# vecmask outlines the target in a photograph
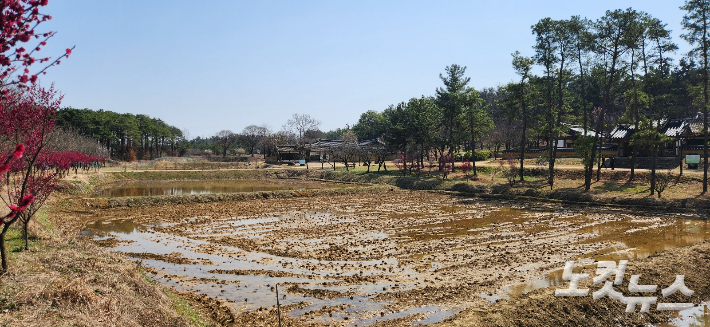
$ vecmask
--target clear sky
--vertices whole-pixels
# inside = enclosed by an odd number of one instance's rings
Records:
[[[239,132],[249,124],[268,124],[276,131],[295,113],[308,114],[322,122],[321,129],[325,131],[355,123],[360,114],[368,110],[383,110],[389,105],[424,95],[432,95],[441,83],[438,76],[452,63],[466,66],[474,88],[495,87],[515,79],[510,54],[517,50],[532,56],[533,37],[530,27],[542,18],[566,19],[573,15],[596,19],[607,10],[631,8],[649,13],[667,23],[681,49],[678,56],[690,47],[680,38],[683,0],[501,1],[314,1],[52,0],[42,12],[55,17],[39,29],[59,32],[42,51],[43,55],[60,55],[66,47],[77,46],[71,57],[52,69],[41,80],[43,86],[52,82],[65,95],[63,106],[146,114],[188,131],[191,137],[210,136],[223,129]]]

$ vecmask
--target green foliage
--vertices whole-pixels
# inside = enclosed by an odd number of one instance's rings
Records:
[[[375,139],[380,137],[387,131],[387,122],[385,117],[383,114],[373,110],[369,110],[361,115],[357,123],[353,127],[352,129],[355,133],[358,139],[362,140]]]
[[[475,101],[474,97],[468,93],[470,89],[467,85],[470,81],[470,77],[464,77],[466,67],[455,64],[446,67],[446,75],[440,73],[440,78],[445,85],[436,89],[436,105],[441,108],[442,116],[441,124],[443,132],[442,142],[453,152],[456,144],[458,142],[457,137],[462,126],[461,122],[458,118],[462,115],[466,106],[471,105],[470,101]]]
[[[112,157],[124,159],[131,149],[137,149],[139,158],[148,159],[168,155],[176,155],[186,143],[181,130],[176,127],[168,125],[160,119],[150,117],[146,115],[121,114],[110,111],[84,109],[64,108],[57,111],[56,122],[57,126],[73,130],[81,135],[93,138],[108,148]]]
[[[574,142],[573,147],[575,152],[578,157],[582,158],[582,162],[586,170],[587,169],[594,164],[594,160],[591,156],[591,151],[595,141],[594,137],[588,136],[583,136],[578,137],[576,141]]]
[[[322,134],[322,138],[332,140],[337,140],[342,138],[343,134],[344,134],[351,129],[343,128],[336,128],[336,129],[329,131],[325,132]],[[359,135],[358,138],[360,138]]]
[[[489,159],[492,158],[492,153],[491,151],[483,150],[478,150],[476,151],[475,152],[475,161],[484,161]],[[472,151],[468,151],[466,152],[460,152],[456,153],[455,157],[457,161],[471,160]]]

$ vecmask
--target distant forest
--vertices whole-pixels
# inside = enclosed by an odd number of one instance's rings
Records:
[[[56,125],[96,140],[102,145],[107,148],[112,158],[131,161],[137,159],[150,159],[163,156],[175,156],[185,151],[186,146],[182,131],[178,128],[167,124],[160,119],[140,114],[136,115],[128,113],[122,114],[109,111],[84,109],[64,108],[57,111]]]

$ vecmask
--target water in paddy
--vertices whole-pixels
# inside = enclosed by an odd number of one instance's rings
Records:
[[[158,224],[137,225],[130,220],[95,221],[82,234],[102,239],[113,238],[121,243],[113,249],[142,261],[142,265],[154,271],[154,278],[164,284],[182,290],[188,290],[227,300],[238,310],[252,310],[275,305],[274,285],[280,284],[281,306],[303,304],[285,313],[294,317],[309,317],[309,321],[336,322],[348,325],[366,326],[385,320],[401,318],[416,314],[423,317],[411,324],[425,324],[439,322],[460,312],[466,307],[439,305],[421,305],[393,311],[388,309],[389,301],[377,300],[377,296],[385,293],[411,290],[422,286],[412,281],[423,272],[400,263],[401,258],[391,257],[379,260],[352,260],[330,261],[281,256],[221,244],[209,240],[227,235],[248,240],[292,227],[308,220],[319,226],[336,226],[369,216],[371,212],[349,215],[326,212],[303,212],[299,215],[267,216],[258,218],[234,217],[227,219],[215,219],[209,226],[181,233],[170,233],[170,225]],[[507,229],[542,239],[551,238],[561,233],[587,235],[575,242],[581,244],[605,242],[613,245],[597,251],[585,253],[575,257],[602,260],[640,259],[663,250],[690,245],[710,238],[707,221],[658,217],[641,217],[621,212],[609,212],[607,220],[591,216],[582,210],[570,209],[555,209],[551,211],[536,211],[500,206],[473,219],[465,205],[452,204],[432,209],[427,213],[400,213],[388,215],[394,220],[436,214],[452,218],[439,222],[428,222],[395,229],[361,232],[362,240],[389,240],[405,247],[416,242],[431,242],[444,239],[483,237],[487,232]],[[509,285],[493,294],[479,294],[492,302],[504,298],[511,298],[535,289],[567,284],[561,278],[561,270],[556,270],[524,283]],[[282,239],[306,247],[323,246],[323,240],[315,237],[302,236],[294,239]],[[505,240],[481,240],[482,244],[506,243]],[[395,278],[404,275],[413,277],[403,282]],[[424,254],[407,258],[424,261]],[[344,284],[343,278],[356,278]],[[681,315],[696,315],[689,310]],[[425,262],[424,265],[436,266],[434,262]]]
[[[94,195],[97,197],[122,197],[145,196],[172,195],[209,194],[226,193],[249,192],[288,190],[298,190],[343,187],[343,184],[311,182],[278,182],[247,180],[230,180],[226,181],[183,181],[161,182],[139,182],[123,184],[115,187],[102,190]]]

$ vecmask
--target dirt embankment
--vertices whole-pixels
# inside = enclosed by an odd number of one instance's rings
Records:
[[[342,195],[354,195],[366,193],[390,192],[392,187],[377,186],[363,187],[349,187],[349,185],[342,185],[345,187],[338,189],[300,190],[268,191],[216,194],[203,194],[193,195],[128,197],[112,198],[88,198],[80,200],[88,207],[108,208],[125,207],[138,207],[179,204],[222,202],[241,201],[264,199],[271,199],[299,197],[331,196]]]
[[[10,265],[10,272],[2,276],[0,283],[0,321],[8,326],[58,326],[62,325],[83,326],[193,326],[204,320],[195,314],[186,303],[171,295],[169,291],[147,278],[136,264],[122,255],[110,253],[90,243],[68,239],[43,239],[41,245],[33,245],[29,251],[12,254]]]
[[[96,178],[84,189],[95,190],[114,186],[124,181],[193,180],[236,180],[240,179],[328,181],[342,183],[345,189],[328,190],[260,192],[250,193],[138,197],[103,199],[86,199],[85,204],[99,207],[146,206],[170,204],[200,203],[247,200],[272,197],[282,198],[334,194],[355,194],[361,191],[355,189],[347,190],[348,186],[380,185],[382,190],[388,190],[387,185],[409,190],[428,190],[451,191],[470,196],[494,199],[524,201],[548,201],[564,203],[601,205],[625,207],[637,210],[657,210],[699,214],[704,215],[710,208],[710,196],[698,195],[691,189],[701,184],[700,176],[689,174],[674,178],[672,185],[662,198],[647,195],[649,172],[637,171],[634,183],[628,182],[629,171],[602,171],[600,182],[594,184],[591,191],[585,192],[580,186],[583,182],[582,170],[560,170],[556,172],[558,180],[555,188],[551,190],[543,178],[537,178],[547,173],[541,168],[525,168],[532,180],[511,185],[494,176],[482,175],[475,181],[468,181],[459,173],[446,180],[423,173],[419,176],[404,176],[394,172],[374,172],[309,169],[276,169],[189,171],[112,172]],[[482,174],[490,174],[492,167],[479,167]],[[78,182],[73,187],[81,189]]]
[[[628,182],[630,171],[601,171],[601,182],[595,182],[592,191],[586,192],[579,186],[583,184],[583,172],[579,170],[556,170],[557,186],[551,190],[546,182],[540,179],[529,182],[510,184],[499,182],[489,182],[490,176],[481,176],[477,182],[470,182],[459,176],[447,180],[426,177],[425,172],[420,176],[396,176],[373,173],[355,173],[339,171],[309,171],[299,170],[287,173],[290,178],[317,178],[325,180],[394,185],[402,189],[419,190],[434,190],[453,191],[463,194],[485,198],[524,201],[548,201],[578,204],[589,204],[627,207],[632,209],[673,211],[705,215],[710,209],[710,197],[689,192],[676,194],[672,197],[657,198],[656,196],[646,196],[649,186],[642,187],[649,183],[650,173],[646,171],[637,172],[633,183]],[[683,176],[675,176],[672,183],[674,189],[685,189],[702,184],[700,176],[687,174]],[[526,176],[544,176],[548,172],[540,168],[526,168]],[[490,173],[490,167],[483,167],[479,170],[485,173]]]

